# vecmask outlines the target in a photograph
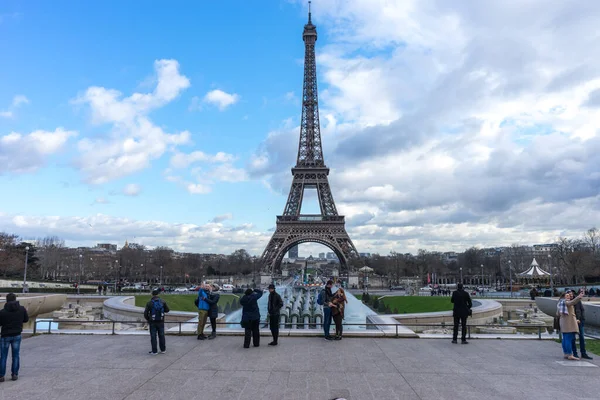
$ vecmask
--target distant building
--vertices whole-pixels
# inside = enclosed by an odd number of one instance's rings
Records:
[[[371,253],[359,253],[359,257],[369,258],[371,257]]]
[[[294,245],[288,252],[288,257],[293,259],[298,258],[298,245]]]
[[[109,251],[116,252],[117,250],[117,246],[116,244],[102,243],[98,243],[96,246],[96,248],[104,249]]]
[[[325,253],[323,252],[321,253],[319,253],[319,259],[325,259]]]
[[[326,258],[328,260],[338,260],[338,258],[335,254],[334,252],[328,252],[327,251],[325,259]]]

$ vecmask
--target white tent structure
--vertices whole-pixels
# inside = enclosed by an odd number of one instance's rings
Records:
[[[518,276],[522,278],[533,279],[549,279],[551,274],[547,272],[540,268],[535,258],[534,258],[528,270],[518,274]]]

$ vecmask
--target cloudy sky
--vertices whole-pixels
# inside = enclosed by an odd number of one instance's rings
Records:
[[[260,256],[285,205],[298,143],[304,47],[301,36],[307,13],[307,3],[293,0],[185,2],[170,6],[140,2],[6,1],[0,3],[0,152],[0,229],[30,238],[56,234],[73,246],[129,240],[150,246],[165,245],[183,251],[230,253],[240,247]],[[446,251],[469,247],[551,242],[561,235],[576,237],[600,222],[600,137],[600,60],[597,56],[600,2],[552,1],[313,0],[313,21],[318,28],[317,59],[324,154],[338,211],[346,216],[348,230],[359,252],[416,252],[419,248]],[[315,210],[316,200],[310,195],[303,211]],[[319,246],[306,246],[303,254],[327,251]]]

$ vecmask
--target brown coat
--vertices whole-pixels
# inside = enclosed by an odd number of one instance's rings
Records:
[[[572,333],[579,332],[579,329],[575,313],[574,306],[576,304],[582,299],[578,298],[573,298],[575,299],[566,302],[568,313],[568,315],[560,315],[560,328],[562,333]]]

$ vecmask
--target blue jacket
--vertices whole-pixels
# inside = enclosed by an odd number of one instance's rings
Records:
[[[255,289],[253,293],[249,295],[245,295],[240,299],[240,303],[243,307],[242,312],[242,321],[249,321],[260,320],[260,313],[258,305],[258,299],[263,295],[263,291],[260,289]]]
[[[198,293],[198,309],[200,310],[204,310],[209,311],[210,307],[209,303],[204,300],[203,301],[203,297],[205,300],[208,296],[206,292],[202,289],[200,289]]]

